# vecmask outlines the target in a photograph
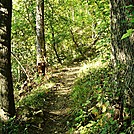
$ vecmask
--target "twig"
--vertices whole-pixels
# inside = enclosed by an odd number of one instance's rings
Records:
[[[28,80],[30,79],[28,74],[27,73],[25,69],[17,58],[13,52],[11,52],[11,53],[20,66],[25,74],[27,75],[25,76],[29,79]]]

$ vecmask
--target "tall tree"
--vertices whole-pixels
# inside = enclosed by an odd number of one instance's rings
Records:
[[[46,61],[46,53],[45,44],[44,29],[44,0],[36,0],[37,5],[36,8],[36,35],[37,51],[37,64],[38,72],[41,74],[45,75]]]
[[[14,96],[13,91],[12,77],[11,70],[11,25],[12,7],[12,0],[0,0],[0,118],[4,121],[5,121],[10,117],[14,116],[15,112]]]
[[[134,7],[134,3],[133,0],[110,0],[111,8],[111,38],[112,50],[115,68],[116,68],[116,75],[117,89],[120,89],[119,103],[120,105],[120,120],[123,120],[123,111],[124,97],[124,92],[128,92],[129,98],[130,99],[131,115],[132,119],[134,116],[134,82],[134,43],[132,35],[129,38],[121,39],[123,35],[127,32],[128,29],[132,28],[132,25],[129,24],[129,20],[127,16],[128,13],[131,14],[130,10],[126,9],[129,5],[133,5]]]

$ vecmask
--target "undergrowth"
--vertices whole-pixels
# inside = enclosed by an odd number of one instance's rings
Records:
[[[68,120],[67,123],[69,129],[70,127],[70,134],[74,134],[78,132],[80,134],[133,134],[134,130],[134,121],[130,119],[130,111],[128,106],[127,108],[126,102],[124,102],[123,121],[120,121],[120,106],[119,102],[120,90],[115,88],[116,83],[114,83],[114,76],[113,78],[114,72],[112,66],[105,60],[102,61],[98,59],[89,63],[84,63],[83,67],[81,68],[81,72],[78,76],[78,78],[73,87],[70,98],[72,102]],[[51,98],[51,94],[50,89],[54,86],[55,78],[48,80],[41,78],[35,77],[31,82],[27,82],[23,88],[21,93],[17,88],[15,93],[16,99],[16,113],[17,113],[15,117],[10,119],[7,123],[3,125],[3,132],[10,134],[16,134],[20,133],[25,134],[34,133],[43,133],[42,130],[45,126],[47,111],[44,111],[44,109],[47,109],[46,104],[48,98]]]
[[[44,115],[44,111],[42,110],[46,109],[46,104],[45,100],[48,98],[49,90],[48,88],[51,88],[52,84],[51,82],[47,81],[42,77],[36,77],[31,81],[26,81],[24,85],[19,89],[15,89],[16,110],[16,115],[12,118],[10,118],[7,122],[2,125],[2,133],[5,134],[28,134],[32,132],[33,133],[41,133],[42,131],[41,127],[44,125],[45,116]]]
[[[120,109],[119,102],[118,102],[120,90],[115,88],[114,84],[115,85],[113,77],[114,72],[111,70],[113,70],[110,64],[105,64],[104,62],[103,66],[93,67],[92,68],[90,64],[87,68],[85,73],[83,70],[78,79],[74,85],[73,90],[71,94],[72,104],[71,116],[69,124],[71,129],[70,131],[75,131],[77,134],[77,132],[81,134],[119,134],[132,134],[133,130],[133,122],[130,122],[129,117],[129,112],[125,109],[129,109],[126,107],[124,107],[124,117],[124,121],[120,122]],[[69,132],[72,133],[74,132]]]

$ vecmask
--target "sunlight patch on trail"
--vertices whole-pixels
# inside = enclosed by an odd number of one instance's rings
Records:
[[[46,101],[47,107],[47,111],[49,111],[49,113],[46,119],[45,125],[44,127],[45,129],[43,130],[47,133],[68,133],[67,131],[68,126],[67,125],[67,117],[70,111],[70,106],[71,102],[70,97],[69,98],[72,88],[72,87],[74,83],[78,76],[80,68],[80,66],[72,66],[68,67],[58,68],[53,69],[50,75],[52,76],[50,77],[49,77],[48,81],[53,83],[55,84],[51,87],[50,85],[51,92],[50,90],[50,96]],[[51,123],[51,127],[50,129],[50,125]]]
[[[90,60],[88,63],[84,63],[80,69],[79,77],[80,75],[81,77],[81,73],[85,73],[84,74],[88,72],[90,68],[91,69],[97,69],[102,68],[106,66],[107,66],[108,62],[102,62],[102,59],[99,59],[99,60],[92,62],[94,61],[90,62]]]

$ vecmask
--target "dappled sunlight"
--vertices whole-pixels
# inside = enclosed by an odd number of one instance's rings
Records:
[[[52,82],[48,83],[46,83],[44,87],[46,88],[44,89],[50,89],[51,88],[56,84]]]
[[[59,110],[53,110],[49,113],[52,114],[60,115],[64,115],[68,114],[68,113],[70,110],[69,106],[68,108],[64,108]]]
[[[133,47],[134,41],[133,30],[134,22],[134,4],[133,0],[67,0],[34,0],[1,0],[0,5],[0,75],[3,75],[0,79],[0,134],[75,134],[127,134],[129,133],[134,134],[134,67],[133,63],[134,59],[134,51]],[[6,82],[2,83],[3,79]]]
[[[64,67],[54,70],[52,70],[53,72],[47,75],[47,78],[35,78],[34,83],[32,83],[35,87],[22,95],[22,96],[18,103],[19,106],[17,108],[21,107],[21,112],[23,112],[19,115],[23,117],[22,119],[24,122],[28,122],[30,120],[37,120],[36,124],[39,124],[43,126],[41,129],[43,130],[41,131],[46,131],[49,133],[61,132],[65,133],[67,131],[66,124],[67,117],[71,109],[70,106],[71,102],[70,97],[69,97],[72,90],[72,87],[75,82],[76,79],[79,72],[80,67],[78,66],[70,66],[68,67]],[[41,86],[36,87],[37,84]],[[35,111],[32,114],[31,111]],[[50,127],[50,123],[51,125],[51,129],[49,129]]]
[[[4,110],[0,108],[0,122],[1,120],[5,122],[10,118],[6,115],[8,115],[8,113],[4,111]]]
[[[84,63],[80,69],[80,75],[79,73],[80,77],[82,73],[86,74],[89,70],[96,69],[98,69],[106,67],[108,64],[108,62],[107,61],[103,62],[102,63],[102,59],[97,59],[99,60],[94,60],[91,62],[90,60],[88,63]]]

